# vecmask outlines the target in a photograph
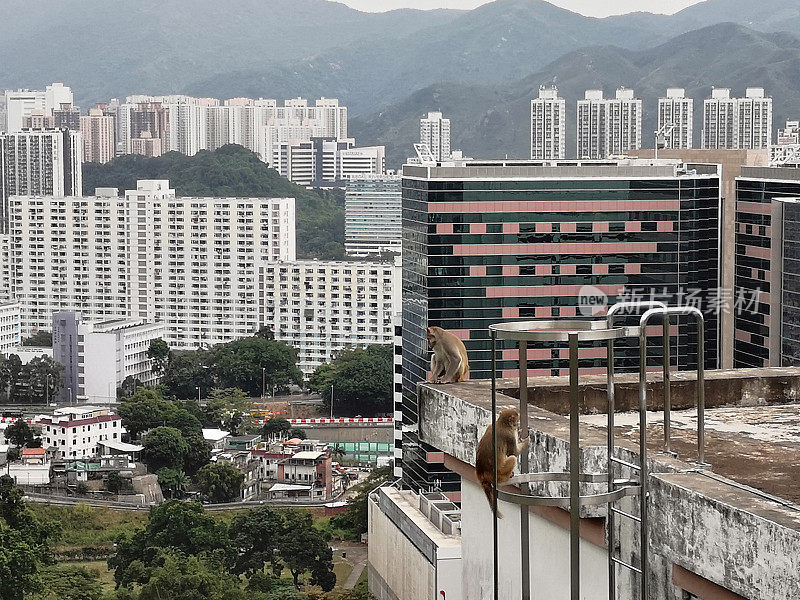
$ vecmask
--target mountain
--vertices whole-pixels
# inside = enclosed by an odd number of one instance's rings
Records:
[[[378,143],[387,145],[387,166],[396,167],[413,152],[412,143],[417,140],[420,116],[427,110],[441,110],[451,119],[452,147],[463,149],[466,155],[482,158],[512,157],[525,158],[529,156],[530,100],[537,95],[539,86],[555,81],[567,103],[567,156],[575,156],[576,102],[587,88],[601,88],[610,96],[618,86],[633,87],[643,102],[643,146],[652,147],[652,133],[657,127],[657,98],[663,95],[667,87],[685,87],[687,95],[695,99],[694,141],[699,146],[702,123],[702,100],[708,97],[712,86],[732,88],[732,93],[741,95],[747,86],[763,86],[774,99],[774,121],[777,126],[786,119],[800,117],[800,37],[787,33],[763,33],[738,25],[723,23],[680,35],[652,49],[634,51],[612,46],[591,46],[569,53],[525,78],[506,85],[470,86],[458,83],[437,84],[415,92],[402,101],[372,114],[351,119],[350,132],[364,145]]]
[[[295,185],[261,162],[257,155],[239,145],[226,145],[213,152],[202,151],[192,156],[171,152],[155,158],[132,155],[121,156],[106,164],[85,163],[83,173],[83,193],[90,196],[97,187],[116,187],[119,191],[135,189],[138,179],[168,179],[177,196],[224,197],[294,197],[296,201],[296,232],[297,254],[299,258],[344,259],[344,194],[337,191],[311,190]]]
[[[133,93],[177,93],[185,91],[191,82],[244,68],[262,68],[285,61],[297,61],[349,43],[369,42],[397,36],[403,37],[425,27],[443,27],[460,15],[462,11],[431,11],[401,10],[384,13],[363,13],[341,4],[321,0],[152,0],[3,0],[0,27],[0,89],[23,87],[39,88],[52,81],[61,81],[73,87],[78,102],[85,107],[97,101]]]

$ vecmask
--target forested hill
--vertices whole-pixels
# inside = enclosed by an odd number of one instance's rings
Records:
[[[178,196],[246,197],[292,197],[296,198],[297,253],[300,258],[344,259],[344,204],[343,193],[339,191],[309,190],[291,183],[261,161],[255,154],[239,145],[227,145],[213,152],[202,151],[191,157],[173,152],[154,158],[132,155],[121,156],[106,164],[85,163],[83,170],[83,193],[92,196],[96,187],[117,187],[122,194],[126,190],[135,188],[138,179],[167,179]]]

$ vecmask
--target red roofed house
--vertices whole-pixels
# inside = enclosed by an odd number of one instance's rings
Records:
[[[93,406],[76,406],[56,409],[52,417],[43,417],[37,422],[41,427],[43,444],[48,447],[55,447],[63,459],[81,459],[93,457],[98,455],[98,442],[109,440],[121,441],[122,435],[127,432],[122,425],[120,416],[112,413],[108,408]]]
[[[24,448],[21,455],[21,459],[24,464],[45,464],[46,460],[46,450],[43,448]]]

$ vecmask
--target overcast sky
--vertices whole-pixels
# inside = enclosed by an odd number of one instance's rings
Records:
[[[644,11],[662,13],[673,13],[701,0],[548,0],[553,4],[587,15],[600,17],[637,11]],[[423,9],[442,8],[459,9],[471,9],[488,2],[490,0],[337,0],[352,7],[363,11],[378,12],[407,7]]]

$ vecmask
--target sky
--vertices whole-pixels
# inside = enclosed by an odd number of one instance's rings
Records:
[[[590,16],[600,17],[637,11],[644,11],[670,14],[696,3],[701,0],[547,0],[551,3],[575,12]],[[471,9],[488,2],[490,0],[337,0],[351,7],[362,11],[379,12],[400,8],[408,8],[429,9],[438,8],[461,9]]]

